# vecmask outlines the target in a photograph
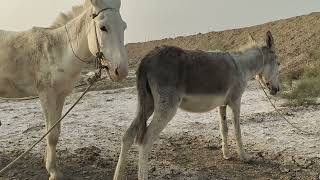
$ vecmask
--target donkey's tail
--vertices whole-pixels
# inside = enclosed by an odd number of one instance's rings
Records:
[[[135,123],[135,124],[137,128],[136,139],[136,143],[141,144],[143,140],[145,134],[147,130],[147,123],[148,119],[152,114],[154,110],[154,101],[151,90],[150,84],[148,80],[147,74],[146,67],[142,61],[137,71],[137,83],[138,99],[138,103],[137,116],[133,123]]]

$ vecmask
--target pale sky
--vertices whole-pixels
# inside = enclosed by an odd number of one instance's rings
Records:
[[[121,12],[124,19],[128,25],[125,38],[126,42],[132,42],[143,41],[194,34],[201,32],[217,31],[242,27],[260,24],[271,21],[310,13],[320,11],[320,0],[122,0],[122,8]],[[17,31],[29,29],[33,26],[47,26],[53,21],[60,11],[69,11],[72,5],[81,4],[85,0],[1,0],[2,4],[0,7],[0,29]]]

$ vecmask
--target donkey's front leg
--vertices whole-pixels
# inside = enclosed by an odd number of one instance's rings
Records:
[[[230,159],[230,153],[228,147],[227,138],[228,140],[228,129],[226,115],[226,106],[221,106],[219,107],[220,119],[220,132],[222,140],[222,150],[224,159]]]
[[[233,122],[236,139],[238,147],[238,149],[237,150],[241,161],[247,161],[248,160],[246,156],[245,152],[243,148],[242,138],[241,137],[240,120],[240,112],[241,100],[240,98],[235,101],[229,104],[230,108],[232,109],[233,115]]]
[[[40,93],[40,98],[43,111],[46,121],[46,130],[48,130],[58,121],[61,116],[63,106],[65,98],[65,96],[60,96],[55,93],[53,89],[49,91],[42,93]],[[56,164],[56,147],[60,133],[60,124],[50,132],[47,137],[47,144],[45,162],[46,160],[46,168],[49,174],[49,180],[56,180],[63,179],[62,173],[59,170]]]

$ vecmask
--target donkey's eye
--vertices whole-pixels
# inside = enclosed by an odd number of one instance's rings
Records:
[[[108,32],[108,30],[105,26],[101,26],[100,29],[101,31]]]
[[[277,63],[279,67],[281,63],[279,62],[277,62]]]

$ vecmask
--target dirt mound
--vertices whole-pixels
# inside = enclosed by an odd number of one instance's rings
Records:
[[[132,68],[136,67],[142,57],[152,49],[157,46],[164,45],[173,45],[188,49],[214,50],[218,49],[223,50],[231,50],[236,49],[247,43],[248,35],[250,32],[258,41],[262,39],[268,30],[272,31],[276,42],[276,46],[282,66],[282,73],[290,75],[291,79],[299,78],[302,73],[305,66],[312,63],[311,54],[320,47],[320,13],[310,13],[312,14],[266,23],[266,24],[250,27],[217,32],[212,32],[204,34],[200,34],[183,37],[172,38],[141,43],[136,43],[128,44],[127,48],[129,52],[130,66]]]

